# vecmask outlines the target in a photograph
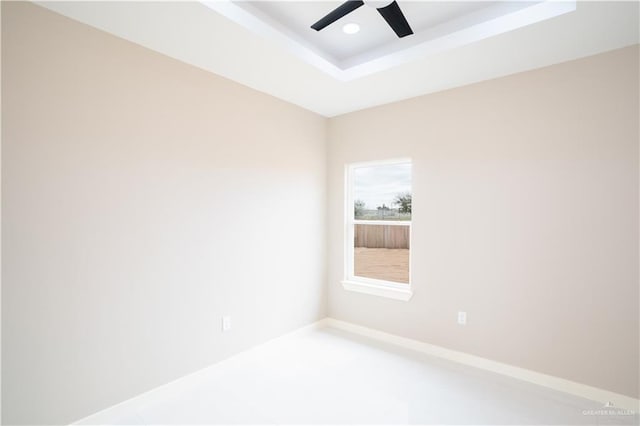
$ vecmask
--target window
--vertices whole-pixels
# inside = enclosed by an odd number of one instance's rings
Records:
[[[349,164],[346,169],[345,230],[345,279],[342,284],[345,289],[402,300],[408,300],[412,297],[410,274],[410,252],[412,205],[412,190],[411,181],[412,165],[410,160],[403,159],[364,163]]]

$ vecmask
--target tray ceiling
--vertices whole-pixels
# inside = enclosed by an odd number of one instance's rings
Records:
[[[234,2],[230,1],[196,2],[130,2],[56,1],[37,4],[66,16],[163,54],[253,88],[328,117],[567,61],[639,43],[639,2],[582,1],[508,2],[398,2],[416,32],[412,35],[398,41],[375,10],[364,6],[318,33],[307,28],[340,2]],[[343,23],[354,21],[361,25],[361,32],[353,36],[340,33]]]

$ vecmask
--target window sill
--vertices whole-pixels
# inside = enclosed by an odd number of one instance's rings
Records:
[[[403,289],[370,284],[354,281],[348,281],[346,280],[341,282],[344,289],[348,291],[352,291],[372,295],[389,298],[397,300],[406,301],[410,300],[414,293],[409,288]]]

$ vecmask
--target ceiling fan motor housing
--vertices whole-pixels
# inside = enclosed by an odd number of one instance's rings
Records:
[[[319,31],[336,21],[340,19],[362,6],[366,4],[376,9],[399,38],[414,34],[411,28],[399,6],[396,0],[347,0],[311,26],[312,29]]]

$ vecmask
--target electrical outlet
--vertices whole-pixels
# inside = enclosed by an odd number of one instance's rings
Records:
[[[225,332],[231,330],[231,317],[229,316],[223,316],[222,319],[222,331]]]
[[[467,313],[463,311],[459,311],[458,313],[457,320],[458,324],[461,325],[466,325],[467,321]]]

